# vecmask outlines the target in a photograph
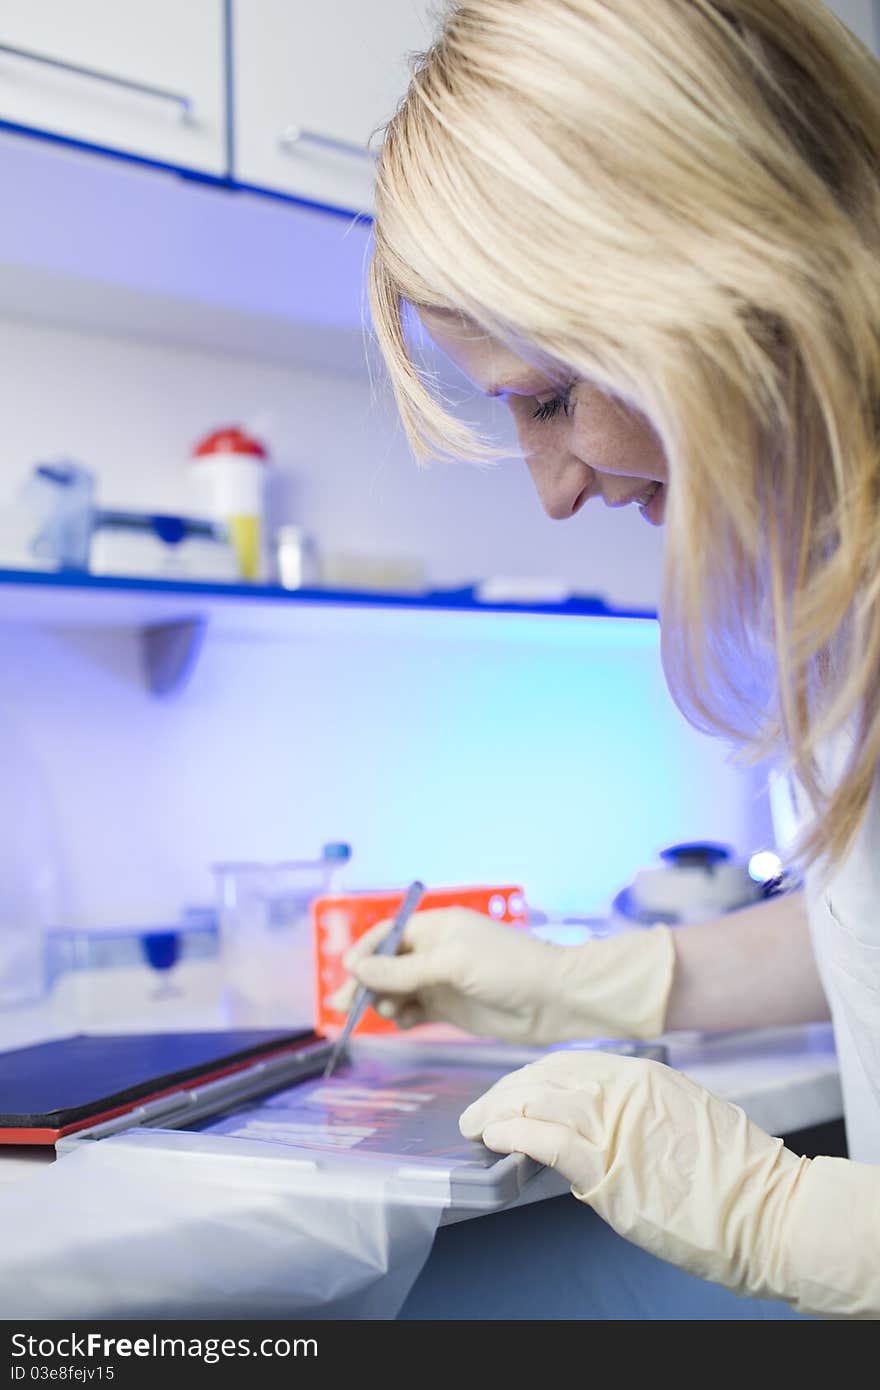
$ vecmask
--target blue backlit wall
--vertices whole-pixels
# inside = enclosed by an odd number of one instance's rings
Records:
[[[290,638],[209,636],[191,687],[174,703],[155,702],[141,688],[134,637],[100,631],[64,636],[7,628],[0,709],[35,757],[61,847],[67,918],[79,922],[141,922],[173,916],[181,905],[210,898],[209,863],[221,859],[311,855],[325,839],[348,839],[354,847],[352,882],[360,886],[395,885],[416,875],[436,884],[494,879],[522,881],[533,904],[549,912],[595,912],[661,846],[684,838],[720,838],[746,853],[767,841],[766,820],[752,777],[729,766],[724,747],[689,730],[670,703],[659,668],[657,630],[653,622],[422,615],[420,622],[374,628],[354,622],[329,640],[312,633]],[[16,814],[0,800],[0,817]]]

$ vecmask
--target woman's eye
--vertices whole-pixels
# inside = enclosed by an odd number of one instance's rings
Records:
[[[568,414],[571,394],[571,387],[569,389],[557,396],[539,405],[533,412],[533,419],[543,422],[551,420],[561,412]]]

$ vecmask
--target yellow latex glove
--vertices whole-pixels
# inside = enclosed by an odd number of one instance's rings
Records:
[[[584,1051],[554,1053],[502,1079],[462,1114],[461,1133],[500,1153],[521,1152],[558,1170],[571,1183],[574,1196],[586,1202],[624,1238],[689,1272],[744,1294],[789,1301],[801,1312],[831,1317],[880,1318],[880,1168],[832,1158],[801,1159],[749,1121],[745,1113],[681,1074],[655,1062]]]
[[[539,1045],[588,1037],[651,1038],[662,1032],[676,955],[668,927],[638,930],[572,947],[545,943],[465,908],[432,909],[415,914],[405,929],[401,953],[393,957],[377,957],[372,954],[390,928],[390,922],[379,923],[354,946],[344,960],[354,979],[331,999],[331,1006],[343,1012],[349,1009],[357,981],[378,992],[378,1010],[404,1028],[428,1021],[448,1022],[478,1036]]]

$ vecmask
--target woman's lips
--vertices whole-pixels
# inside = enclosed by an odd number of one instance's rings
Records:
[[[654,526],[659,526],[663,524],[666,503],[667,485],[657,480],[652,480],[638,492],[616,500],[603,499],[606,505],[612,509],[620,509],[634,504],[644,519]],[[573,516],[593,494],[588,486],[579,493],[572,504],[569,516]]]
[[[655,486],[652,494],[647,501],[639,505],[640,515],[650,524],[658,527],[662,525],[665,517],[667,490],[666,485],[658,482]]]

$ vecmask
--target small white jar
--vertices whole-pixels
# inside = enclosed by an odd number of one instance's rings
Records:
[[[313,537],[298,525],[284,524],[274,534],[274,572],[272,578],[280,587],[291,590],[315,587],[319,583],[320,573],[316,546]]]

